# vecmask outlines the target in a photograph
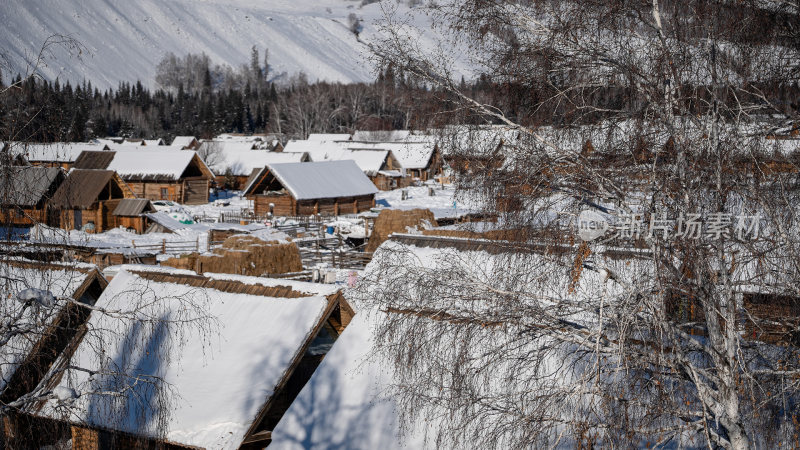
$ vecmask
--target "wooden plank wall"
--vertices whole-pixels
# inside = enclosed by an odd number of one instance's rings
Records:
[[[297,202],[289,195],[275,196],[276,195],[268,196],[259,195],[254,197],[254,213],[259,216],[266,215],[269,211],[269,204],[273,202],[274,206],[273,213],[277,216],[287,216],[296,215],[305,216],[318,214],[327,215],[333,215],[352,214],[369,210],[375,206],[374,196],[370,195],[355,197],[345,197],[332,199],[304,200]]]
[[[205,179],[186,179],[184,182],[183,197],[181,203],[192,205],[209,203],[209,180]]]

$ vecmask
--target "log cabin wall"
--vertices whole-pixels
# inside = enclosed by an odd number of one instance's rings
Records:
[[[14,206],[8,207],[0,208],[0,223],[15,226],[31,226],[38,223],[47,223],[47,209],[12,207]]]
[[[254,204],[254,213],[258,216],[266,215],[269,211],[269,204],[274,203],[273,214],[277,216],[310,215],[320,214],[325,215],[332,215],[353,214],[369,210],[375,206],[374,195],[369,195],[354,197],[344,197],[328,199],[317,199],[296,201],[289,194],[283,195],[261,195],[253,196]]]
[[[282,195],[259,195],[252,197],[254,201],[254,213],[259,216],[267,215],[270,211],[270,203],[274,204],[273,214],[277,216],[291,216],[296,215],[296,203],[293,197],[287,194]]]
[[[135,194],[137,198],[145,198],[151,200],[167,200],[179,203],[182,197],[183,191],[183,183],[179,181],[169,182],[129,181],[128,184]]]

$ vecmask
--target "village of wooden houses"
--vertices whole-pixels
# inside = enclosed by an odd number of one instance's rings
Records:
[[[116,302],[135,304],[148,314],[176,316],[190,304],[207,303],[213,337],[171,344],[175,349],[112,344],[108,357],[139,359],[129,376],[159,376],[168,381],[181,400],[172,399],[170,419],[166,429],[147,428],[136,418],[152,406],[153,398],[141,404],[132,400],[124,414],[96,414],[97,404],[81,404],[65,416],[58,405],[41,402],[5,419],[7,445],[18,449],[68,440],[74,448],[136,447],[147,448],[261,448],[271,443],[273,431],[286,414],[306,415],[297,399],[315,376],[324,374],[323,358],[335,347],[344,347],[336,370],[348,370],[368,348],[368,330],[353,320],[357,309],[342,292],[357,285],[363,271],[383,241],[454,245],[436,236],[461,236],[456,226],[477,216],[469,206],[454,198],[446,152],[436,135],[409,131],[378,132],[360,131],[350,134],[311,134],[307,139],[282,141],[280,136],[225,134],[206,141],[180,135],[167,145],[163,140],[113,139],[47,144],[5,142],[2,152],[11,167],[0,176],[0,184],[13,194],[3,198],[4,250],[12,259],[3,262],[3,278],[15,281],[5,286],[4,297],[14,291],[37,292],[55,281],[46,291],[92,306],[85,311],[70,303],[53,308],[37,327],[36,336],[3,347],[3,402],[11,403],[47,380],[49,393],[75,393],[75,384],[90,383],[92,374],[65,371],[54,378],[48,375],[78,358],[92,358],[95,341],[85,334],[85,327],[109,327],[129,334],[131,324],[109,323],[89,311],[108,310]],[[369,415],[386,414],[385,406],[373,405],[378,391],[360,392],[377,375],[374,368],[350,381],[355,394],[339,407],[349,410],[353,400]],[[166,369],[157,361],[171,352],[176,360]],[[379,428],[374,436],[393,439],[394,429]],[[347,328],[354,327],[348,343],[338,343]],[[354,424],[351,411],[343,411],[342,422]],[[140,303],[147,296],[161,304]]]
[[[0,39],[0,450],[205,449],[356,450],[599,448],[736,449],[800,448],[800,7],[797,0],[576,1],[572,0],[2,0]]]

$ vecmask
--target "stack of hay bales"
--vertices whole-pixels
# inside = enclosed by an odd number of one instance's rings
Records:
[[[223,273],[253,276],[270,275],[303,271],[303,267],[298,248],[294,243],[290,243],[274,241],[265,241],[254,236],[240,235],[235,235],[228,238],[223,242],[222,247],[214,250],[213,254],[201,255],[194,253],[162,262],[163,265],[179,268],[193,270],[199,273]]]
[[[369,239],[366,249],[367,252],[374,252],[388,237],[391,233],[407,233],[409,227],[420,229],[426,228],[430,226],[438,226],[433,213],[427,209],[414,209],[412,210],[385,210],[381,211],[375,222],[372,234]]]

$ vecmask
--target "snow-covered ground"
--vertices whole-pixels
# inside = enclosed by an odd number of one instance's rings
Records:
[[[431,210],[437,219],[458,217],[478,211],[477,205],[472,202],[463,202],[455,198],[455,191],[453,185],[443,185],[432,184],[424,186],[413,186],[405,188],[408,194],[407,199],[402,200],[402,189],[379,192],[376,196],[376,202],[380,208],[407,210],[419,208]],[[433,188],[433,196],[429,196],[429,187]]]
[[[69,35],[81,42],[87,50],[77,59],[60,50],[55,51],[42,72],[46,78],[81,82],[85,79],[102,88],[116,87],[120,81],[140,80],[147,86],[154,86],[155,68],[164,55],[170,52],[180,56],[190,53],[206,53],[214,64],[225,63],[235,68],[250,61],[251,46],[256,45],[262,59],[265,47],[269,49],[270,77],[304,72],[312,79],[346,82],[374,80],[375,73],[364,42],[374,42],[379,33],[377,23],[383,20],[385,8],[397,8],[402,18],[412,12],[410,23],[423,30],[430,30],[430,19],[417,8],[411,9],[404,3],[390,0],[361,7],[361,2],[347,0],[57,0],[3,0],[0,4],[0,22],[4,23],[0,37],[0,51],[10,63],[10,70],[3,66],[4,75],[25,73],[25,59],[31,59],[45,40],[53,34]],[[422,48],[435,48],[435,38],[427,31],[415,39]],[[363,28],[358,39],[350,29],[350,13],[360,19]],[[465,56],[456,66],[456,72],[470,76]]]

